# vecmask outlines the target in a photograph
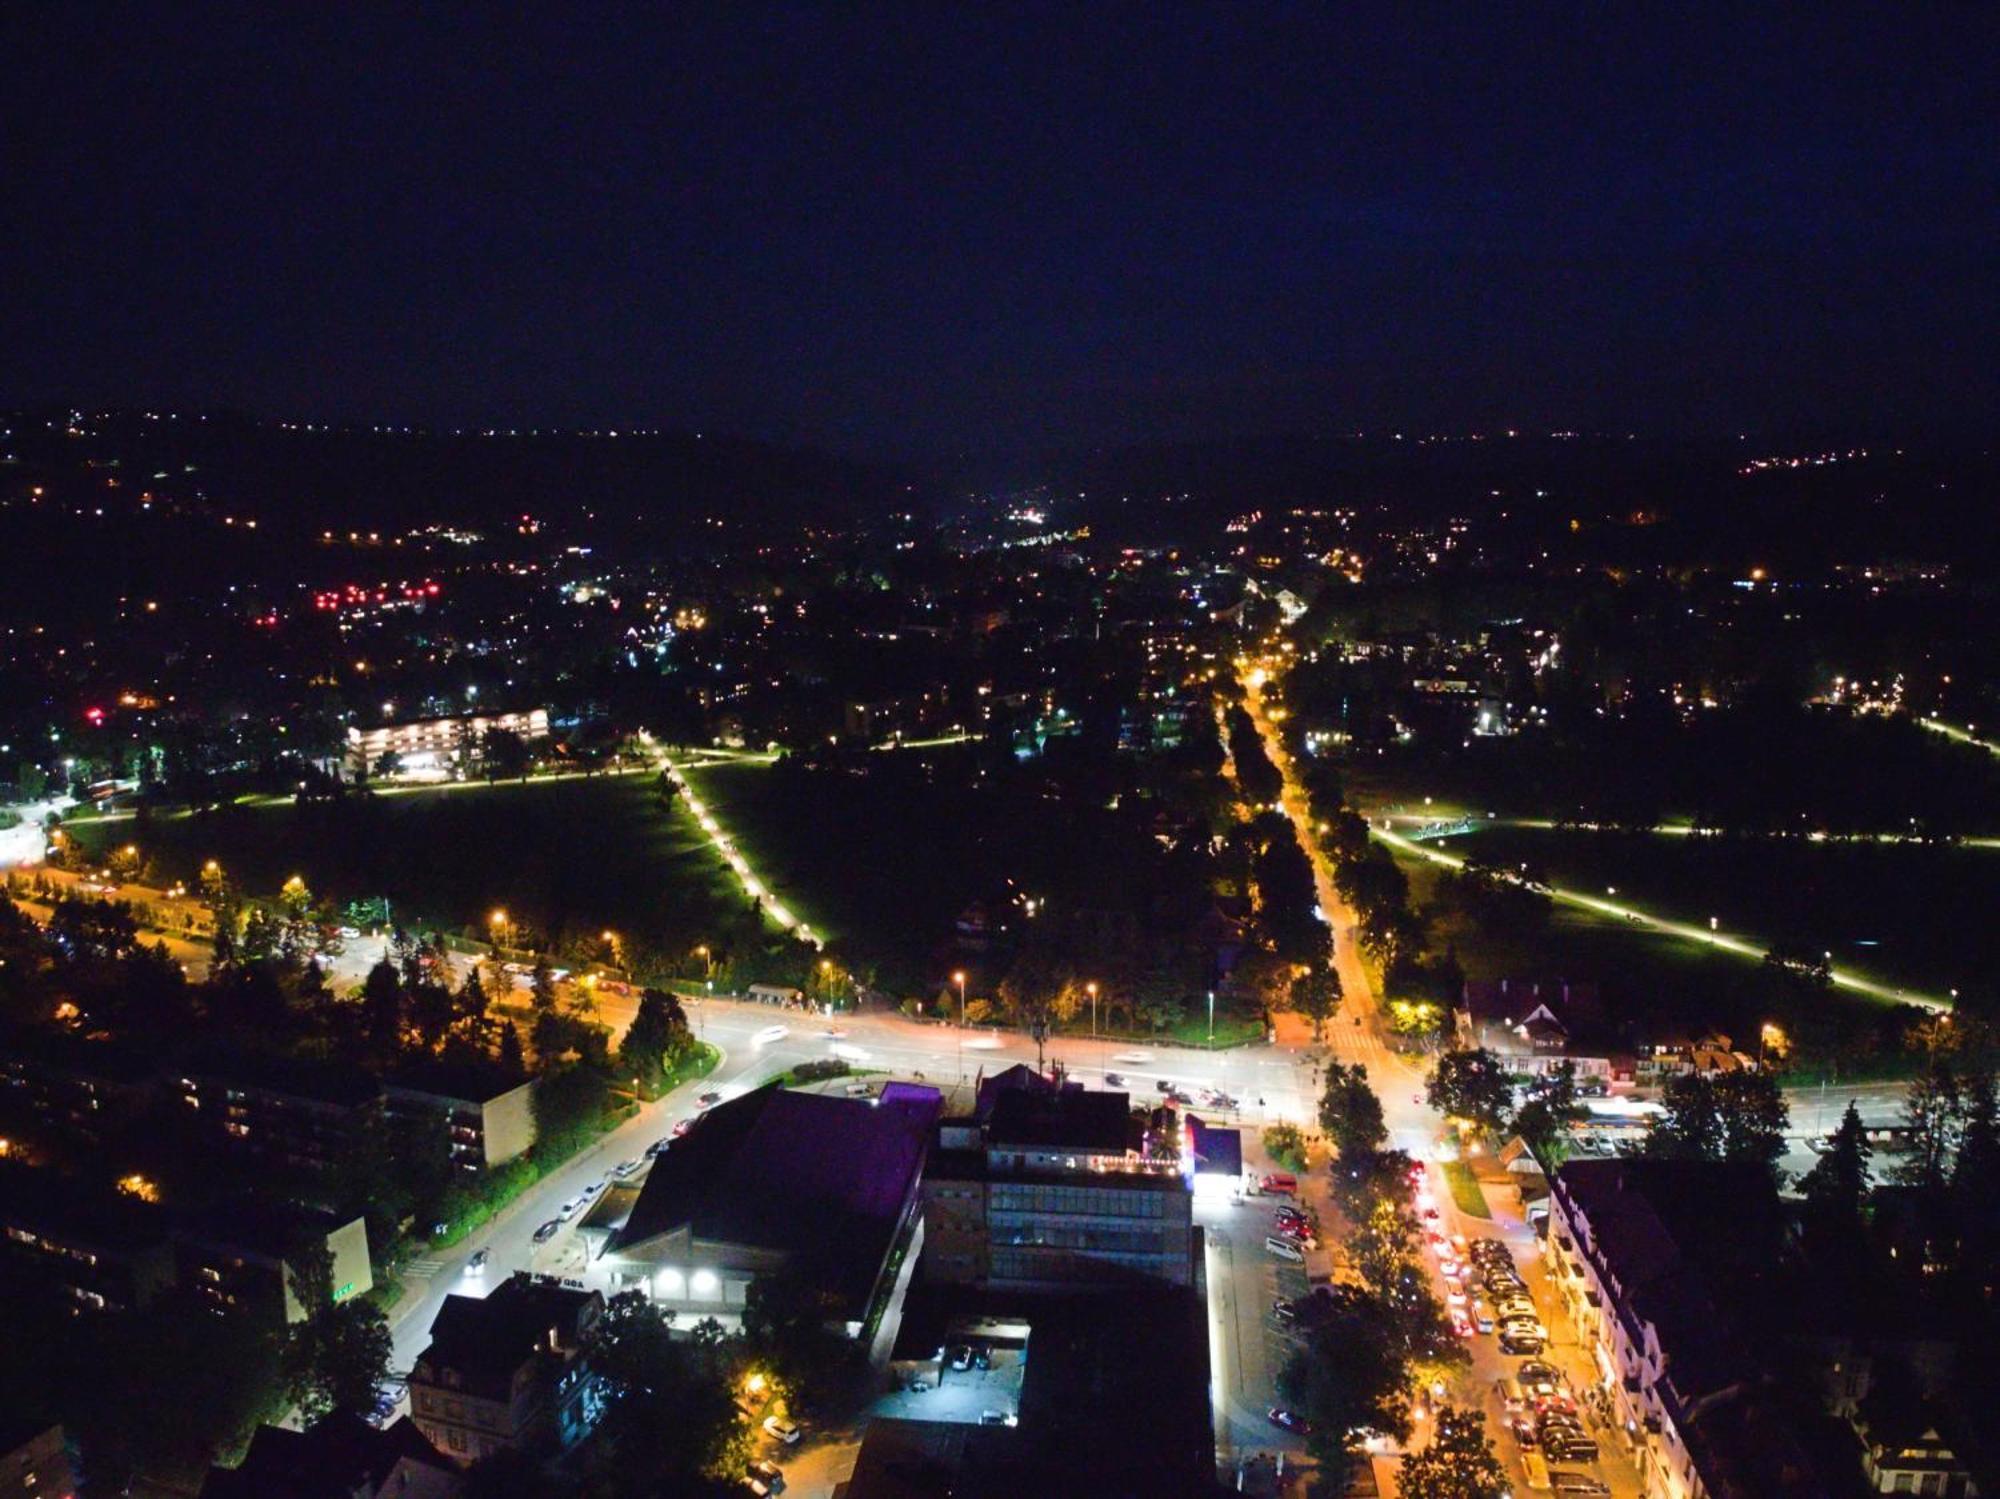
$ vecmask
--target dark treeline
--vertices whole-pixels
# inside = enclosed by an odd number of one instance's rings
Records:
[[[1678,818],[1721,832],[1754,835],[1824,833],[1833,836],[1891,833],[1945,839],[2000,829],[2000,758],[1932,733],[1907,720],[1764,701],[1699,712],[1685,719],[1667,710],[1573,720],[1563,729],[1472,741],[1440,762],[1428,755],[1445,788],[1491,810],[1552,817],[1561,822],[1641,830]]]

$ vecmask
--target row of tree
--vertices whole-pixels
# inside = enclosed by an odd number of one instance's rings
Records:
[[[1335,1202],[1348,1228],[1342,1247],[1355,1279],[1315,1291],[1299,1314],[1306,1338],[1280,1371],[1279,1392],[1308,1422],[1308,1441],[1329,1491],[1342,1493],[1370,1435],[1408,1443],[1430,1384],[1468,1361],[1464,1348],[1447,1324],[1420,1260],[1421,1228],[1409,1205],[1414,1164],[1405,1153],[1387,1148],[1388,1135],[1380,1103],[1360,1066],[1329,1063],[1319,1108],[1319,1124],[1336,1153],[1330,1169]],[[1408,1499],[1502,1499],[1505,1478],[1479,1413],[1440,1403],[1431,1408],[1432,1441],[1406,1456],[1398,1490]]]

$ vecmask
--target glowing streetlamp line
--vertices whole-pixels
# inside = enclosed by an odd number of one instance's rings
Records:
[[[1549,885],[1545,887],[1554,900],[1599,914],[1636,923],[1646,928],[1759,962],[1765,958],[1767,948],[1702,926],[1663,918],[1606,900]],[[1831,980],[1836,986],[1889,1002],[1910,1003],[1939,1013],[1951,1009],[1949,1000],[1907,989],[1894,987],[1836,970],[1830,970]],[[1392,847],[1454,870],[1463,868],[1466,859],[1442,852],[1370,823],[1371,835]]]
[[[761,903],[764,913],[778,925],[818,949],[824,949],[824,939],[773,896],[765,882],[759,878],[732,838],[694,792],[687,778],[670,757],[662,753],[661,760],[667,776],[677,789],[709,841],[733,871],[746,893]]]

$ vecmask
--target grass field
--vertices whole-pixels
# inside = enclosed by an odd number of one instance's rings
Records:
[[[1759,963],[1679,938],[1558,904],[1546,925],[1537,929],[1485,930],[1457,918],[1439,923],[1435,939],[1453,949],[1469,980],[1563,980],[1597,986],[1603,1012],[1612,1029],[1630,1041],[1673,1028],[1718,1029],[1741,1045],[1752,1044],[1763,1021],[1770,1018],[1768,979]],[[1399,855],[1417,905],[1425,905],[1443,870],[1435,864]],[[1885,1013],[1879,1002],[1836,989],[1823,1002],[1857,1015]]]
[[[1712,838],[1494,827],[1452,842],[1452,851],[1509,867],[1525,863],[1552,883],[1596,894],[1614,886],[1620,899],[1665,917],[1703,925],[1714,915],[1724,930],[1768,943],[1786,941],[1831,954],[1834,965],[1884,983],[1940,992],[1974,983],[2000,965],[2000,928],[1990,918],[2000,891],[2000,851],[1933,846],[1724,840]]]
[[[67,825],[81,844],[97,852],[136,842],[158,878],[194,881],[205,860],[218,859],[239,889],[268,896],[294,874],[337,902],[386,894],[399,922],[484,937],[489,913],[503,907],[522,928],[556,941],[610,928],[624,939],[679,953],[743,917],[749,905],[730,873],[684,809],[660,810],[646,776],[439,789],[301,807],[288,803],[244,804],[205,814],[136,820],[75,821]]]
[[[967,782],[962,750],[900,751],[862,776],[794,772],[751,760],[687,767],[689,781],[779,901],[835,944],[880,964],[889,983],[908,983],[938,967],[961,911],[1010,879],[1015,889],[1048,899],[1113,906],[1128,900],[1154,858],[1155,846],[1107,812],[1066,813],[1058,818]]]

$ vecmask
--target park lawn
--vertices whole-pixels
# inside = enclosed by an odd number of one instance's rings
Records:
[[[1674,1030],[1717,1031],[1753,1049],[1762,1024],[1771,1018],[1770,977],[1762,963],[1685,939],[1557,902],[1545,927],[1486,930],[1457,917],[1435,922],[1432,941],[1454,952],[1468,980],[1564,981],[1596,985],[1606,1024],[1628,1044]],[[1909,1074],[1911,1056],[1884,1042],[1866,1055],[1830,1063],[1837,1078],[1890,1080]],[[1863,1025],[1871,1018],[1895,1025],[1895,1013],[1885,1001],[1835,988],[1819,1000]],[[1424,907],[1445,870],[1429,861],[1396,850],[1395,857],[1409,878],[1413,904]],[[1790,1063],[1796,1081],[1816,1081],[1818,1063],[1801,1058]]]
[[[156,881],[180,879],[193,886],[206,859],[219,860],[235,886],[254,896],[271,896],[294,873],[334,902],[387,895],[395,921],[416,927],[484,937],[490,911],[504,908],[523,931],[540,934],[551,946],[613,928],[625,939],[678,955],[744,915],[749,905],[732,875],[684,808],[660,809],[647,776],[628,776],[443,788],[301,806],[288,801],[241,804],[207,813],[140,819],[75,820],[67,825],[80,844],[99,856],[125,843],[138,843]]]
[[[776,898],[849,958],[874,964],[884,987],[916,993],[944,966],[961,962],[973,972],[974,992],[998,975],[983,975],[977,956],[961,958],[950,949],[956,919],[970,904],[1006,887],[1067,906],[1144,902],[1146,873],[1158,863],[1158,845],[1109,809],[1066,807],[1060,817],[1017,789],[1003,795],[967,773],[972,750],[950,746],[882,754],[866,775],[808,772],[748,759],[686,766],[689,783]]]
[[[1527,865],[1554,884],[1595,894],[1612,887],[1639,908],[1698,925],[1717,915],[1723,929],[1767,943],[1794,942],[1813,951],[1830,951],[1835,967],[1887,985],[1905,984],[1935,994],[1966,985],[2000,967],[2000,928],[1990,917],[2000,893],[2000,850],[1944,846],[1761,840],[1491,826],[1451,842],[1451,851],[1505,866]]]
[[[1491,1219],[1491,1213],[1479,1182],[1470,1169],[1463,1161],[1445,1162],[1442,1169],[1453,1200],[1459,1210],[1468,1216],[1483,1219]]]

